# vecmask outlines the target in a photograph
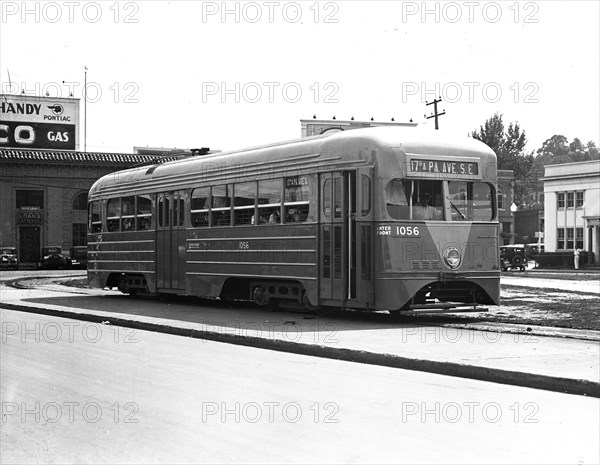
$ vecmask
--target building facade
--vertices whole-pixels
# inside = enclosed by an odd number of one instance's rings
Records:
[[[564,251],[572,251],[576,248],[594,253],[595,263],[599,263],[598,258],[598,253],[600,249],[600,160],[546,166],[544,178],[544,211],[545,223],[544,236],[545,250],[549,252]]]
[[[517,207],[513,206],[514,202],[514,174],[513,170],[498,170],[498,187],[497,196],[498,218],[500,229],[500,245],[509,245],[515,243],[514,214],[513,210]]]
[[[544,243],[543,235],[544,227],[544,214],[543,205],[541,206],[525,210],[516,211],[514,215],[515,219],[515,243]]]
[[[300,120],[301,124],[301,137],[307,137],[314,136],[330,132],[335,132],[370,127],[390,126],[411,127],[416,127],[417,123],[384,122],[345,120],[337,120],[333,119],[329,120],[321,119],[317,119],[315,117],[312,119],[304,119]]]
[[[71,247],[86,245],[87,225],[87,197],[89,189],[96,180],[106,174],[134,166],[150,164],[172,158],[151,155],[102,153],[88,153],[67,151],[0,149],[0,198],[2,202],[0,213],[0,246],[9,246],[17,248],[21,265],[25,267],[37,265],[40,261],[41,247],[58,246],[68,255]]]

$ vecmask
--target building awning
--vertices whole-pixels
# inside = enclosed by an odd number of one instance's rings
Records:
[[[130,166],[151,164],[173,160],[179,157],[172,154],[166,154],[166,156],[154,155],[111,153],[66,151],[54,150],[34,150],[12,149],[0,149],[0,162],[22,163],[41,162],[79,164],[104,164]]]
[[[600,216],[583,216],[583,217],[587,222],[587,227],[600,226]]]

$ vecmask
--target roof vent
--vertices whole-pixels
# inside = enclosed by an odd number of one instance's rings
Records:
[[[200,148],[196,148],[190,149],[192,156],[201,156],[210,153],[210,148],[208,147],[204,147]]]

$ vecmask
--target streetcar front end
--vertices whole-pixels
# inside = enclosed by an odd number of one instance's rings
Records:
[[[499,230],[497,218],[496,156],[486,145],[472,140],[458,144],[439,141],[415,144],[407,143],[379,156],[379,187],[380,203],[379,220],[375,226],[375,250],[377,274],[375,294],[377,299],[377,308],[398,312],[437,312],[486,311],[485,305],[498,305],[500,272],[499,259]]]

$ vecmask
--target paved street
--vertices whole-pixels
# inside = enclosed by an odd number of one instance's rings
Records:
[[[50,280],[21,280],[20,285],[33,288],[17,289],[0,286],[4,303],[17,303],[19,308],[46,309],[60,315],[67,311],[73,317],[90,321],[107,321],[124,326],[187,334],[193,331],[197,337],[211,337],[238,343],[253,337],[252,345],[296,352],[301,345],[303,354],[367,361],[371,363],[387,364],[392,357],[394,366],[405,368],[417,366],[421,370],[490,380],[490,374],[496,373],[494,380],[509,379],[520,385],[550,387],[541,383],[540,376],[550,380],[554,390],[583,393],[579,380],[598,384],[600,361],[597,331],[552,330],[548,332],[528,332],[527,327],[515,325],[492,326],[486,321],[479,322],[468,315],[460,321],[468,324],[443,323],[444,319],[410,319],[398,323],[385,314],[360,314],[344,312],[316,317],[287,311],[273,312],[248,305],[226,306],[217,302],[180,299],[164,302],[157,299],[132,299],[116,291],[91,290],[70,288],[56,284],[63,278]],[[540,337],[540,334],[561,337]]]
[[[2,311],[2,322],[16,323],[18,332],[2,335],[2,462],[119,463],[314,462],[431,463],[598,463],[600,400],[424,373],[315,358],[122,328],[117,328],[19,312]]]

